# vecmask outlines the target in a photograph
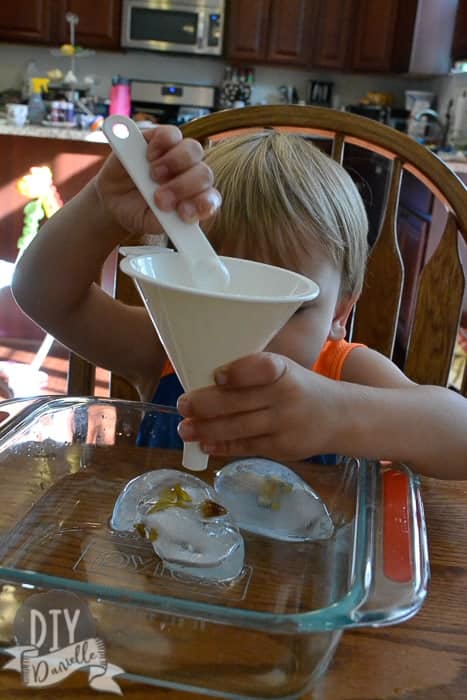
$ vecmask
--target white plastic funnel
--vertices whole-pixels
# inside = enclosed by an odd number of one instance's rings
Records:
[[[204,289],[222,290],[227,288],[229,284],[228,272],[198,224],[194,223],[190,224],[183,222],[176,212],[164,212],[157,207],[154,201],[154,194],[159,186],[151,177],[147,157],[147,143],[135,122],[127,117],[120,115],[112,115],[104,121],[103,130],[113,150],[130,176],[148,205],[178,250],[185,259],[192,286]]]
[[[185,390],[199,388],[213,383],[213,372],[219,366],[246,355],[263,349],[303,302],[311,300],[319,295],[319,287],[311,279],[287,270],[247,260],[221,257],[230,274],[229,292],[213,292],[193,288],[190,283],[190,272],[183,256],[175,252],[171,254],[131,255],[120,262],[121,269],[133,278],[179,379]],[[198,443],[185,443],[182,465],[193,470],[202,470],[207,467],[208,455],[201,452]]]

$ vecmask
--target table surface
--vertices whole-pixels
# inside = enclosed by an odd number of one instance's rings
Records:
[[[431,581],[426,602],[417,616],[401,625],[377,629],[368,628],[345,632],[327,672],[309,693],[303,695],[303,700],[439,700],[465,700],[467,689],[467,482],[448,482],[424,479],[422,488],[429,538]],[[53,700],[82,700],[99,696],[87,684],[87,675],[76,673],[60,684],[39,690],[24,687],[17,672],[5,671],[0,674],[0,699]],[[125,698],[137,700],[150,697],[168,700],[208,700],[208,696],[163,689],[118,679]]]
[[[467,700],[467,482],[443,481],[424,478],[421,481],[429,544],[431,578],[427,598],[420,612],[413,619],[401,624],[377,629],[367,628],[344,632],[328,670],[309,692],[302,696],[303,700]],[[63,682],[38,690],[24,686],[18,672],[11,670],[0,672],[0,700],[30,699],[35,700],[83,700],[97,697],[97,692],[89,687],[87,673],[73,673]],[[208,695],[187,693],[150,686],[117,677],[124,696],[136,700],[150,697],[171,700],[208,700]],[[0,669],[8,659],[0,656]]]

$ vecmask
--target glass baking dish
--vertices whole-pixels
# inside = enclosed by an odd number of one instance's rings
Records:
[[[181,469],[181,451],[139,446],[142,423],[150,417],[153,432],[171,429],[178,418],[174,410],[143,403],[91,398],[41,397],[0,404],[0,581],[0,644],[3,651],[15,643],[13,624],[16,613],[31,594],[48,590],[73,592],[88,605],[109,660],[123,669],[126,676],[158,686],[208,693],[228,698],[299,698],[328,665],[343,630],[359,626],[376,626],[398,623],[416,614],[425,598],[429,573],[425,524],[418,482],[408,469],[348,458],[333,467],[304,462],[289,464],[325,502],[335,527],[332,538],[311,542],[284,542],[243,531],[247,556],[241,575],[232,581],[219,583],[187,578],[165,568],[148,542],[135,533],[112,531],[109,522],[115,500],[125,483],[142,472],[163,468]],[[211,485],[216,472],[230,460],[211,460],[207,471],[195,473]]]

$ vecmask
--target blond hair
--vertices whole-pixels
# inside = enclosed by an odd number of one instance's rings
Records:
[[[218,254],[249,258],[300,271],[317,243],[342,272],[341,295],[357,296],[362,289],[367,253],[367,235],[368,223],[365,208],[355,185],[345,170],[306,139],[296,134],[263,131],[258,133],[226,138],[207,150],[204,161],[214,170],[216,186],[224,200],[221,209],[213,218],[204,224],[204,228]]]

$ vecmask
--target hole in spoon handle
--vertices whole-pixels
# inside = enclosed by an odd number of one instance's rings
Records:
[[[192,270],[192,274],[198,286],[214,286],[220,289],[226,289],[230,281],[229,273],[198,224],[187,224],[174,212],[164,212],[157,207],[154,201],[154,194],[158,188],[157,183],[151,178],[147,158],[147,143],[141,131],[132,119],[119,115],[113,115],[104,121],[103,130],[112,148],[145,200],[149,207],[161,224],[178,251],[184,255]]]
[[[113,150],[130,176],[154,214],[159,218],[162,213],[154,203],[153,198],[159,186],[150,176],[149,165],[147,158],[147,143],[140,130],[132,120],[120,115],[114,115],[104,120],[103,130]]]

